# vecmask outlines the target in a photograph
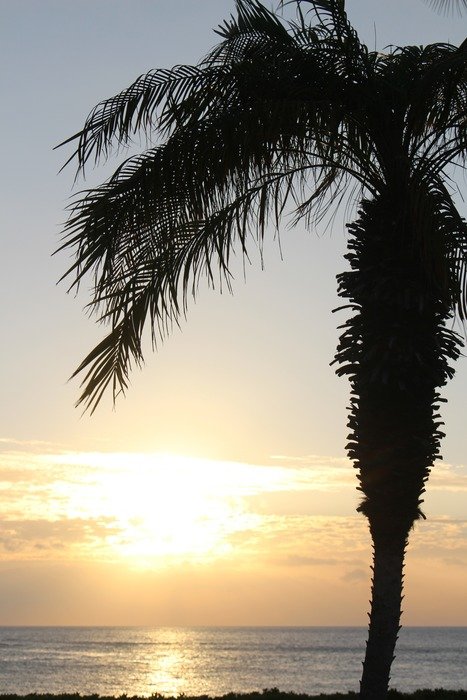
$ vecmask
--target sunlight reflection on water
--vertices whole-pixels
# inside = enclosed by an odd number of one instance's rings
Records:
[[[0,629],[0,693],[72,693],[110,695],[149,695],[159,693],[166,695],[217,695],[233,691],[244,692],[274,687],[297,692],[343,692],[357,689],[366,632],[361,628],[49,628],[4,628]],[[405,628],[402,634],[393,675],[393,686],[408,692],[420,687],[467,687],[467,676],[463,659],[467,645],[467,628]]]

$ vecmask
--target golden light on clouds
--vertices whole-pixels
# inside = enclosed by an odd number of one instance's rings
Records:
[[[206,562],[230,552],[228,540],[232,534],[253,527],[257,524],[258,516],[246,512],[240,500],[242,494],[258,488],[274,488],[275,474],[262,473],[261,479],[254,469],[243,465],[232,465],[171,455],[114,453],[108,454],[91,453],[48,457],[49,462],[84,470],[81,483],[68,484],[60,491],[67,497],[69,511],[75,517],[108,518],[118,532],[109,534],[107,541],[109,555],[126,558],[138,566],[159,567],[181,558]]]
[[[101,453],[72,453],[28,455],[9,454],[11,516],[21,521],[26,513],[34,519],[36,535],[62,532],[63,543],[56,542],[56,552],[79,548],[75,556],[110,559],[123,558],[140,567],[160,567],[181,559],[206,563],[218,557],[237,556],[241,533],[261,533],[267,524],[267,515],[260,511],[270,509],[277,500],[288,502],[294,492],[312,489],[320,492],[323,488],[323,476],[319,467],[311,471],[281,466],[261,466],[199,459],[163,454]],[[72,542],[73,533],[77,533],[82,524],[82,542]],[[335,473],[330,468],[328,488],[332,490]],[[36,556],[45,556],[46,547],[36,546]]]
[[[4,445],[0,455],[0,479],[3,496],[0,542],[0,594],[9,600],[10,617],[3,624],[333,624],[364,624],[369,588],[370,543],[365,520],[354,512],[358,499],[354,470],[345,458],[308,456],[295,458],[282,455],[270,459],[267,466],[157,454],[58,451],[52,445]],[[408,598],[423,577],[436,584],[422,596],[412,593],[412,624],[462,624],[457,610],[467,583],[467,523],[463,516],[467,483],[467,469],[445,465],[435,470],[425,509],[430,519],[417,525],[409,545],[406,586]],[[443,607],[433,605],[449,580],[451,595]],[[76,614],[70,612],[70,589]]]

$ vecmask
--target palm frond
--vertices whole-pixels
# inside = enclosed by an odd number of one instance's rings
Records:
[[[224,281],[230,287],[230,261],[233,251],[239,247],[243,255],[247,256],[247,239],[251,238],[261,247],[267,225],[270,220],[277,226],[287,200],[295,197],[296,181],[300,182],[301,172],[293,170],[265,178],[239,196],[206,220],[182,224],[176,230],[159,228],[158,234],[142,236],[137,245],[128,250],[122,241],[118,247],[118,261],[108,261],[107,265],[100,266],[92,246],[88,250],[84,245],[79,253],[83,266],[87,269],[95,267],[95,291],[92,306],[95,311],[101,310],[100,319],[111,324],[111,332],[82,362],[73,376],[85,372],[82,383],[83,391],[78,402],[93,412],[107,387],[111,384],[114,398],[126,390],[132,364],[140,365],[143,359],[141,342],[146,322],[150,324],[151,336],[154,344],[170,330],[173,323],[178,324],[181,314],[186,311],[189,293],[195,298],[202,278],[215,287],[217,277],[220,284]]]
[[[416,234],[415,238],[420,255],[423,259],[425,272],[430,285],[435,286],[439,291],[440,298],[444,300],[445,305],[456,311],[461,321],[465,321],[467,316],[467,223],[458,210],[453,201],[452,196],[439,172],[432,172],[425,169],[414,170],[412,178],[411,197],[411,217]]]
[[[155,345],[186,312],[189,295],[195,296],[202,279],[212,286],[231,283],[231,260],[235,247],[247,258],[250,241],[261,247],[268,221],[277,228],[284,212],[293,210],[293,224],[302,218],[311,227],[342,200],[351,182],[374,198],[405,176],[413,189],[412,203],[418,202],[419,231],[440,231],[426,245],[427,270],[433,261],[431,245],[442,248],[446,265],[434,275],[462,319],[467,317],[466,227],[442,185],[447,166],[466,157],[466,46],[403,47],[386,54],[368,52],[349,23],[342,0],[297,0],[298,22],[286,22],[255,0],[237,0],[237,15],[217,29],[222,41],[196,66],[182,66],[148,73],[118,95],[99,104],[88,118],[82,131],[63,143],[78,142],[74,154],[80,170],[92,158],[107,157],[114,146],[127,145],[136,133],[165,141],[124,162],[105,184],[79,194],[72,207],[62,247],[73,251],[74,261],[65,275],[74,287],[91,274],[93,282],[90,310],[111,327],[108,335],[82,362],[75,374],[84,374],[80,403],[93,412],[107,386],[112,385],[114,398],[128,386],[130,368],[143,361],[142,340],[146,325]],[[311,12],[304,14],[300,6],[310,5]]]
[[[246,36],[253,33],[260,34],[286,42],[290,41],[290,36],[285,25],[275,13],[269,10],[257,0],[236,0],[237,17],[231,16],[230,20],[225,21],[217,28],[216,33],[224,39],[230,42],[236,38]]]
[[[410,72],[410,81],[406,81],[411,95],[410,107],[407,116],[407,127],[410,133],[420,135],[432,133],[438,138],[447,131],[457,130],[459,140],[465,144],[467,129],[467,40],[457,48],[447,44],[436,44],[420,49],[411,66],[406,68],[406,72]]]
[[[170,70],[155,70],[141,76],[128,88],[118,94],[99,103],[88,116],[83,129],[61,143],[56,148],[77,141],[77,147],[63,167],[73,160],[77,159],[78,169],[82,171],[91,157],[96,162],[102,157],[107,158],[115,144],[119,146],[126,146],[137,132],[154,135],[158,128],[157,110],[165,103],[182,101],[191,89],[209,88],[211,84],[222,79],[222,69],[218,67],[177,66]]]

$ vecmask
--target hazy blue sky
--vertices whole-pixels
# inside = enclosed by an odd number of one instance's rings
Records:
[[[155,358],[148,352],[145,372],[135,372],[129,395],[113,415],[107,402],[91,420],[72,407],[78,394],[77,382],[66,383],[76,364],[102,334],[82,313],[86,294],[77,299],[65,296],[66,285],[54,286],[67,264],[65,256],[49,257],[57,244],[73,179],[72,168],[56,175],[68,152],[64,149],[53,152],[51,147],[79,129],[94,103],[118,91],[151,67],[196,61],[217,41],[212,29],[235,8],[232,0],[125,0],[40,0],[0,1],[2,69],[2,223],[1,326],[4,331],[1,422],[3,434],[14,438],[58,441],[68,446],[137,449],[167,449],[226,457],[263,459],[276,452],[343,454],[347,381],[337,379],[329,365],[335,350],[339,317],[330,313],[338,302],[335,295],[335,274],[342,269],[345,238],[341,224],[318,239],[315,233],[283,229],[283,262],[274,243],[267,249],[265,273],[255,264],[247,270],[247,285],[242,280],[241,265],[233,296],[203,293],[182,329],[166,342]],[[348,13],[369,44],[420,43],[443,40],[462,41],[466,18],[436,16],[421,0],[348,0]],[[467,384],[467,375],[461,359],[457,376],[447,393],[453,400],[447,411],[449,435],[444,447],[448,460],[464,460],[463,427],[459,409]],[[89,182],[98,182],[109,170],[89,174]]]
[[[75,476],[63,469],[59,478],[43,460],[52,454],[57,465],[66,453],[167,453],[261,465],[298,465],[312,470],[319,454],[320,465],[345,458],[347,380],[337,379],[330,364],[337,344],[339,316],[330,312],[338,305],[335,275],[344,268],[345,230],[339,219],[331,230],[318,232],[282,227],[282,259],[276,241],[266,245],[264,272],[254,252],[244,280],[240,259],[232,296],[203,289],[187,320],[153,356],[148,348],[145,371],[134,373],[129,394],[113,411],[109,398],[90,419],[74,408],[79,385],[66,379],[103,332],[82,311],[87,295],[66,296],[66,284],[55,285],[69,263],[65,255],[50,256],[57,246],[73,182],[73,168],[57,174],[69,151],[52,147],[80,129],[88,112],[99,100],[116,93],[150,68],[197,62],[217,40],[212,30],[234,10],[234,0],[0,0],[0,15],[2,163],[0,178],[2,252],[0,282],[2,343],[0,429],[4,452],[1,465],[9,497],[5,518],[5,561],[11,576],[6,583],[14,610],[8,621],[70,621],[30,591],[45,591],[59,568],[67,582],[75,578],[73,553],[64,561],[54,548],[65,529],[75,555],[84,540],[83,513],[71,515],[64,506],[73,502],[64,485]],[[465,38],[467,17],[439,16],[419,0],[347,0],[348,14],[370,47],[440,41],[460,42]],[[452,567],[466,562],[466,538],[460,518],[466,491],[465,397],[467,393],[466,358],[460,358],[453,383],[447,389],[445,457],[448,465],[433,502],[433,514],[456,535]],[[351,468],[344,489],[330,487],[326,499],[319,488],[310,495],[308,482],[262,501],[258,489],[245,512],[280,518],[312,512],[317,517],[352,518],[356,499]],[[291,577],[287,566],[267,579],[278,602],[282,590],[292,601],[305,599],[310,581],[302,572],[312,564],[310,534],[305,542],[289,528],[287,537],[296,545],[287,556],[295,573],[300,565],[302,579]],[[352,555],[329,604],[330,611],[353,576],[355,582],[352,605],[364,623],[367,581],[359,560],[364,524],[360,521]],[[439,544],[447,531],[434,529],[424,546],[425,571],[435,571],[442,591],[444,561]],[[88,511],[86,517],[94,520],[92,565],[82,574],[83,590],[99,577],[92,568],[99,559],[99,533],[113,515]],[[290,523],[270,521],[268,557]],[[89,174],[88,183],[100,182],[119,161]],[[299,620],[300,604],[296,611],[278,620],[261,611],[260,621]],[[428,597],[413,620],[423,621],[433,607]],[[339,549],[332,540],[312,556],[324,565],[324,548]],[[326,574],[320,574],[319,591],[330,591]],[[244,611],[258,610],[257,598],[249,598]],[[259,559],[255,543],[248,542],[251,561]],[[99,458],[82,457],[83,464],[99,465]],[[262,579],[255,574],[256,597],[260,596]],[[300,594],[283,581],[300,581]],[[321,610],[320,624],[336,620]],[[39,476],[28,491],[33,466]],[[305,533],[308,522],[294,521]],[[124,621],[135,620],[129,607]],[[48,497],[54,505],[47,519]],[[150,598],[152,578],[144,590]],[[459,595],[465,579],[457,578]],[[211,621],[224,621],[212,611]],[[48,551],[44,562],[36,553]]]

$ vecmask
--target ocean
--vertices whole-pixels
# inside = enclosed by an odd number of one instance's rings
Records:
[[[367,630],[360,628],[336,627],[166,628],[122,627],[0,627],[0,693],[72,693],[110,695],[149,695],[157,693],[168,695],[220,695],[231,691],[244,692],[276,687],[281,690],[312,693],[357,691]],[[467,627],[425,628],[402,628],[390,686],[403,691],[412,691],[419,688],[467,689]]]

